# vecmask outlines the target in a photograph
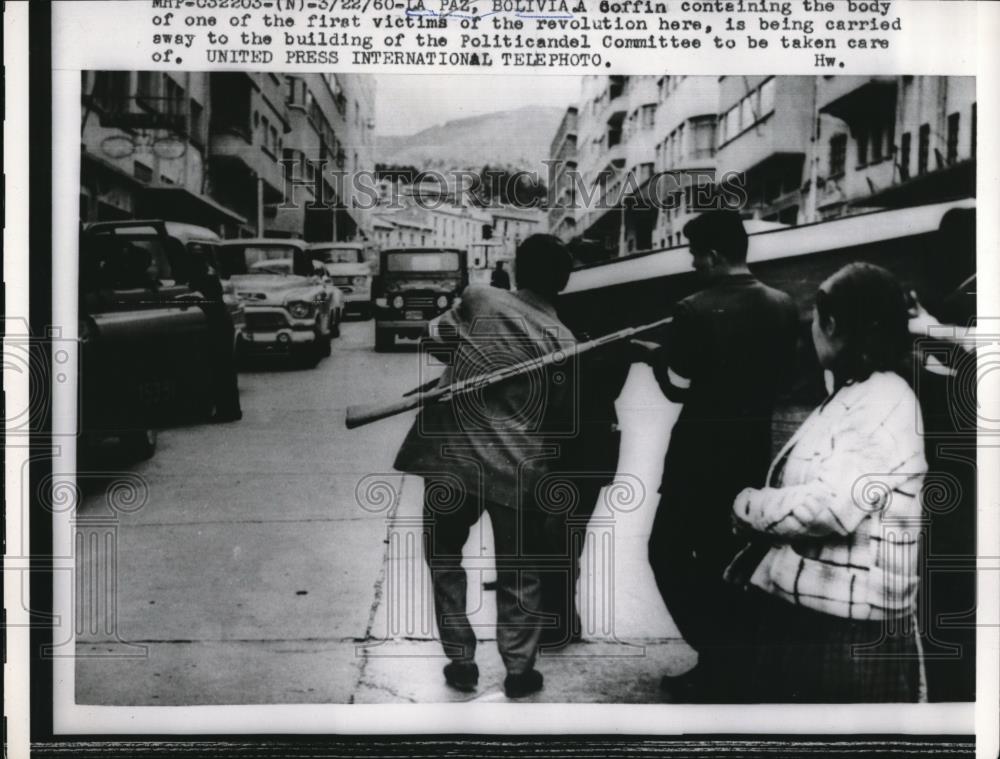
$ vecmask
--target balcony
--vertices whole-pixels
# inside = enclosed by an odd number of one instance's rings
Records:
[[[281,167],[270,153],[237,128],[221,128],[210,136],[210,155],[213,162],[224,170],[228,166],[246,174],[248,179],[258,177],[264,180],[265,202],[278,202],[281,198],[283,187],[283,179]]]
[[[578,113],[577,108],[571,106],[567,110],[558,128],[555,136],[551,144],[550,155],[554,155],[561,154],[565,147],[564,142],[572,141],[573,149],[575,152],[578,118]]]
[[[860,119],[869,119],[872,113],[880,113],[894,110],[897,88],[897,79],[892,76],[858,77],[849,76],[845,77],[824,77],[817,82],[817,96],[820,112],[832,115],[850,124]]]
[[[716,166],[720,173],[733,172],[751,172],[770,163],[793,161],[803,162],[805,158],[809,133],[809,120],[808,109],[803,112],[774,112],[771,117],[743,132],[720,147],[716,155]]]

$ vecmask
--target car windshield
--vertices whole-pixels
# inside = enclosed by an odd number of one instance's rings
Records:
[[[319,260],[325,263],[364,263],[363,251],[361,249],[327,248],[319,248],[312,251],[313,255]]]
[[[219,258],[223,276],[227,278],[233,275],[250,274],[273,274],[310,276],[313,272],[311,262],[299,249],[293,246],[277,244],[272,245],[249,244],[245,245],[228,245],[220,248]]]
[[[386,256],[386,266],[388,271],[397,272],[454,272],[460,269],[459,253],[449,251],[436,251],[434,252],[407,252],[391,253]]]

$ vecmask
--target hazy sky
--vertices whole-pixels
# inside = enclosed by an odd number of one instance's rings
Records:
[[[376,132],[380,134],[410,134],[446,121],[490,112],[514,109],[528,105],[549,105],[563,107],[576,103],[581,89],[581,77],[537,74],[493,76],[452,74],[448,75],[376,75]]]

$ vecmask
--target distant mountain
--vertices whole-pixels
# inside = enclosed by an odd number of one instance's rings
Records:
[[[405,136],[377,135],[376,162],[390,164],[411,165],[424,169],[482,168],[484,164],[538,171],[544,179],[545,167],[541,162],[548,158],[550,145],[564,113],[564,108],[545,106],[527,106],[519,109],[498,112],[454,120]]]

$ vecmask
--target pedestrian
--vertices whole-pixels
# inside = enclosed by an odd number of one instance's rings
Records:
[[[915,340],[913,385],[922,409],[924,452],[929,467],[924,490],[925,500],[934,507],[926,509],[923,552],[924,560],[917,605],[929,701],[975,701],[976,626],[970,610],[976,609],[977,423],[977,355],[975,335],[976,309],[975,210],[954,208],[943,215],[930,264],[935,276],[926,308],[911,292],[909,330]]]
[[[549,420],[567,413],[569,382],[542,369],[454,401],[425,407],[417,417],[395,460],[396,469],[425,478],[423,518],[425,557],[431,573],[436,621],[446,656],[451,660],[443,669],[447,684],[465,692],[476,688],[479,673],[475,661],[476,637],[466,614],[467,577],[462,564],[462,549],[474,524],[485,510],[492,524],[497,572],[497,644],[506,669],[505,694],[515,699],[543,688],[543,676],[534,667],[543,619],[541,587],[537,556],[543,539],[544,515],[536,499],[536,486],[550,469],[553,454],[549,442]],[[442,386],[573,346],[571,332],[557,318],[554,302],[570,276],[571,260],[563,244],[554,236],[538,234],[528,237],[516,250],[517,292],[473,286],[463,291],[460,304],[431,323],[428,332],[437,356],[446,349],[451,357],[438,385]]]
[[[749,575],[749,601],[756,610],[757,632],[755,664],[750,676],[757,700],[773,702],[917,702],[921,688],[921,667],[915,620],[921,516],[920,490],[926,469],[918,400],[902,375],[910,354],[907,305],[900,285],[888,271],[868,263],[851,263],[819,286],[811,332],[819,364],[832,375],[831,394],[806,420],[772,462],[765,487],[744,489],[733,501],[732,510],[736,524],[755,538],[734,563],[728,574]],[[743,564],[746,556],[763,556]]]
[[[218,423],[234,422],[242,419],[235,353],[235,327],[223,297],[223,289],[218,274],[202,256],[191,255],[189,259],[189,286],[202,296],[201,307],[206,316],[211,342],[211,366],[212,372],[211,393],[214,409],[211,421]]]
[[[677,700],[739,701],[740,669],[750,663],[742,594],[723,581],[723,571],[741,545],[731,532],[729,511],[734,497],[747,486],[762,485],[771,451],[771,419],[775,400],[793,364],[798,324],[797,311],[791,297],[758,281],[746,265],[748,238],[738,213],[730,210],[714,210],[699,215],[684,226],[695,270],[706,287],[677,303],[663,344],[635,340],[639,358],[650,363],[665,397],[684,405],[670,435],[660,490],[660,500],[648,544],[649,559],[659,591],[672,618],[686,642],[698,652],[698,664],[679,677],[664,676],[660,686]]]
[[[511,283],[509,275],[505,270],[503,261],[496,261],[495,268],[491,274],[491,287],[507,290],[511,290]]]
[[[559,446],[558,479],[570,487],[566,510],[555,511],[547,519],[546,534],[550,553],[558,559],[555,566],[542,576],[546,612],[553,616],[553,624],[543,630],[542,645],[545,650],[557,650],[582,639],[583,629],[575,598],[589,520],[597,507],[602,489],[614,481],[617,469],[621,437],[615,405],[627,378],[632,359],[627,345],[612,344],[578,357],[576,368],[574,433],[555,442]],[[576,337],[582,341],[590,338],[581,334]]]

